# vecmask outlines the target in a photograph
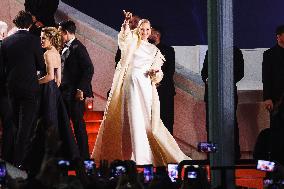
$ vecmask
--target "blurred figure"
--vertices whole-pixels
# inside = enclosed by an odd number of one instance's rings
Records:
[[[130,160],[126,160],[122,162],[126,169],[126,172],[120,175],[119,178],[116,189],[127,189],[125,188],[134,189],[144,189],[144,188],[141,182],[139,181],[138,176],[136,165],[136,164],[134,161]]]
[[[94,72],[94,68],[92,62],[85,46],[76,38],[75,34],[76,30],[76,26],[74,22],[70,20],[59,23],[59,30],[62,36],[64,44],[64,47],[61,53],[61,68],[62,76],[60,88],[65,105],[66,105],[68,114],[71,119],[73,124],[74,132],[79,149],[81,157],[88,160],[89,156],[88,137],[87,138],[86,125],[84,119],[83,119],[85,107],[85,97],[93,97],[93,93],[91,83]]]
[[[183,181],[182,182],[181,189],[210,189],[210,184],[209,184],[205,170],[201,167],[195,168],[197,167],[191,166],[189,166],[185,168]]]
[[[284,24],[276,28],[276,36],[277,44],[273,47],[264,52],[263,57],[262,71],[263,91],[264,106],[271,114],[271,127],[278,127],[282,126],[284,122],[283,113],[284,113],[283,104],[284,88],[281,83],[284,79],[284,56],[281,55],[284,53]]]
[[[2,127],[2,139],[1,158],[5,160],[10,162],[12,161],[12,157],[14,142],[14,135],[15,129],[12,120],[12,109],[11,104],[8,98],[7,86],[6,81],[6,74],[4,68],[4,64],[2,55],[1,50],[1,45],[3,40],[7,35],[7,33],[8,27],[6,23],[2,21],[0,21],[0,124]]]
[[[158,94],[159,94],[160,106],[160,115],[163,122],[165,126],[173,136],[174,113],[174,103],[175,89],[173,77],[175,72],[175,52],[173,48],[164,44],[161,42],[162,36],[162,31],[157,25],[156,27],[152,27],[151,36],[150,34],[149,40],[158,47],[158,48],[164,56],[166,60],[163,64],[162,66],[162,70],[164,75],[163,78],[159,84],[157,88]]]
[[[56,26],[55,20],[54,19],[54,15],[57,9],[59,4],[59,0],[25,0],[24,7],[25,5],[25,11],[29,12],[32,14],[33,18],[33,23],[30,29],[30,32],[38,36],[40,36],[41,30],[44,27],[52,26]]]
[[[270,126],[271,130],[268,132],[271,132],[269,142],[270,140],[270,147],[269,151],[271,160],[275,160],[284,165],[284,141],[282,137],[284,133],[284,126],[283,128],[284,120],[284,104],[283,100],[284,96],[284,87],[282,83],[284,80],[284,25],[281,25],[276,28],[275,34],[276,36],[276,45],[263,53],[262,73],[263,91],[263,103],[265,108],[270,114]]]
[[[17,132],[15,141],[14,158],[14,164],[17,166],[22,165],[24,156],[26,155],[28,146],[29,146],[31,137],[34,133],[37,119],[39,106],[40,88],[37,76],[37,71],[43,71],[45,67],[44,63],[43,54],[40,43],[40,38],[37,37],[29,33],[28,30],[31,26],[32,22],[32,18],[31,14],[24,11],[20,11],[13,21],[19,31],[4,39],[2,45],[2,52],[6,73],[6,77],[8,89],[8,93],[12,104],[13,114],[13,118]]]
[[[233,58],[234,82],[235,86],[234,87],[234,105],[235,103],[234,110],[235,130],[235,158],[237,161],[241,157],[239,141],[239,131],[237,119],[237,107],[238,103],[237,86],[236,84],[244,77],[244,61],[242,52],[239,48],[235,47],[233,49],[234,60]],[[207,137],[207,141],[209,141],[209,129],[208,131],[209,125],[209,119],[208,98],[208,52],[207,50],[206,55],[204,60],[203,67],[201,73],[202,79],[205,84],[204,103],[205,101],[206,109],[206,123]]]

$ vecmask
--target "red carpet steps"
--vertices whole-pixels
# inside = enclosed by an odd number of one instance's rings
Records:
[[[103,118],[103,111],[86,111],[84,115],[84,119],[86,123],[87,135],[88,133],[89,151],[91,155],[94,146],[98,132],[99,128]]]

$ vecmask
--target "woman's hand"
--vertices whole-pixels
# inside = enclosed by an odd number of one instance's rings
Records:
[[[146,74],[148,76],[151,78],[156,76],[156,72],[157,73],[160,71],[158,70],[150,69],[152,70],[147,71]]]
[[[126,12],[124,9],[123,11],[125,19],[125,21],[129,22],[129,21],[132,17],[132,13],[130,12]]]
[[[124,22],[122,25],[125,31],[127,27],[128,25],[129,27],[129,22],[132,17],[132,13],[131,12],[127,12],[124,10],[123,9],[124,17],[125,17]]]

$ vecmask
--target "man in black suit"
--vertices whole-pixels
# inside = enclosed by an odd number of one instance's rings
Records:
[[[277,44],[273,47],[267,50],[263,53],[262,74],[264,107],[270,112],[270,127],[269,131],[270,133],[269,144],[269,153],[267,156],[269,159],[278,161],[279,163],[284,164],[284,140],[282,139],[284,134],[284,126],[283,128],[284,120],[284,104],[283,100],[284,94],[284,87],[283,83],[284,79],[284,25],[282,25],[277,27],[275,32],[276,36]]]
[[[273,47],[265,51],[263,55],[262,73],[263,91],[263,95],[264,105],[267,110],[271,113],[271,127],[276,127],[284,125],[284,118],[280,115],[284,113],[283,108],[280,107],[283,106],[284,84],[283,86],[284,76],[284,24],[276,29],[276,34],[277,44]]]
[[[0,124],[2,128],[2,141],[1,158],[12,163],[13,143],[14,136],[13,135],[14,127],[12,119],[12,111],[11,104],[8,98],[7,90],[6,85],[6,79],[5,75],[3,59],[2,60],[1,45],[3,40],[6,36],[8,27],[6,23],[1,21],[0,22]]]
[[[235,154],[236,160],[240,159],[241,156],[239,142],[239,131],[237,119],[237,107],[238,103],[237,86],[236,84],[244,77],[244,61],[242,52],[239,48],[235,47],[233,49],[234,60],[233,58],[234,76],[234,82],[235,86],[234,87],[234,97],[235,105],[234,109],[235,129]],[[201,73],[202,79],[205,84],[205,90],[204,99],[206,107],[206,120],[207,140],[208,138],[209,116],[208,101],[208,52],[207,50],[206,55],[204,60],[203,67]]]
[[[80,152],[82,158],[89,158],[88,137],[87,139],[86,125],[83,118],[85,107],[85,97],[93,97],[91,82],[94,71],[93,65],[85,46],[77,39],[75,37],[76,26],[73,21],[67,20],[69,21],[64,21],[59,24],[59,30],[61,31],[63,39],[65,46],[62,51],[61,60],[62,58],[62,82],[60,87],[63,97],[63,99],[66,105],[69,116],[72,121],[76,139]]]
[[[173,48],[162,43],[161,42],[162,34],[162,30],[158,27],[157,26],[152,28],[150,39],[149,37],[150,42],[154,43],[165,57],[166,60],[162,66],[162,70],[164,75],[162,80],[159,84],[157,88],[158,94],[159,94],[160,106],[160,116],[164,124],[171,134],[173,135],[174,113],[174,103],[175,89],[173,77],[175,72],[175,52]]]
[[[30,138],[34,133],[39,103],[40,91],[37,75],[37,71],[41,70],[45,70],[45,67],[42,50],[39,38],[29,33],[28,30],[32,23],[32,17],[30,13],[24,11],[20,11],[12,22],[18,27],[18,31],[12,35],[4,39],[1,47],[5,71],[6,71],[6,77],[8,92],[12,104],[13,114],[13,119],[17,130],[15,142],[14,157],[14,164],[18,166],[23,164],[23,159],[30,143]]]

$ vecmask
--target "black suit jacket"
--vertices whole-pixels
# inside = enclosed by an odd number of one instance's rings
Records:
[[[79,40],[75,39],[71,44],[69,48],[69,52],[67,58],[65,59],[63,73],[62,84],[64,89],[64,85],[68,87],[70,89],[71,87],[74,91],[75,90],[79,89],[83,91],[85,97],[93,97],[93,95],[91,83],[94,72],[94,68],[93,65],[86,48]],[[60,56],[65,56],[65,54],[64,54]]]
[[[241,80],[244,76],[244,62],[243,55],[240,49],[236,47],[235,46],[233,50],[234,60],[233,58],[234,74],[235,92],[235,103],[237,103],[237,88],[236,83]],[[208,86],[206,81],[208,77],[208,52],[207,50],[205,57],[202,70],[201,72],[202,80],[204,81],[205,85],[205,89],[204,100],[207,101],[208,91]]]
[[[4,39],[1,47],[4,64],[5,71],[9,91],[17,93],[33,94],[40,91],[37,74],[37,71],[44,71],[45,67],[42,49],[40,43],[40,38],[31,34],[27,31],[23,30],[19,30],[14,34]]]
[[[164,75],[157,89],[160,96],[163,95],[175,95],[175,90],[173,76],[175,72],[175,52],[173,48],[173,47],[168,46],[161,43],[160,42],[157,46],[157,47],[161,52],[164,56],[166,60],[162,66],[162,70]]]
[[[45,26],[55,26],[54,15],[58,7],[59,1],[60,0],[25,0],[24,7],[25,5],[25,10],[31,13],[32,15],[36,16],[37,20],[42,22]]]
[[[5,95],[5,90],[6,92],[5,86],[6,80],[5,82],[5,77],[4,72],[5,74],[4,70],[4,66],[2,54],[1,48],[2,40],[0,40],[0,96]]]
[[[284,83],[283,85],[284,79],[284,49],[279,46],[280,45],[275,45],[275,46],[267,50],[263,53],[262,73],[263,91],[263,99],[265,100],[270,99],[274,102],[273,103],[277,102],[283,97],[284,93]]]

